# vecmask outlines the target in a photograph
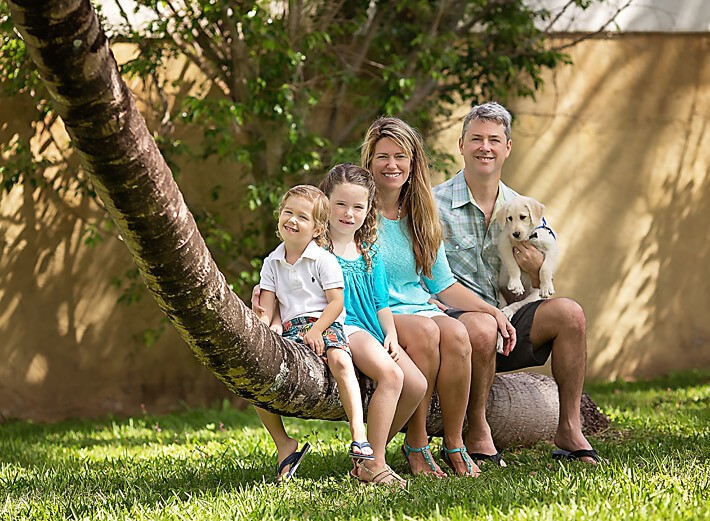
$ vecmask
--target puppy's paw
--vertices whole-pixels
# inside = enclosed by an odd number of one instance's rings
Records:
[[[497,336],[496,349],[497,353],[503,354],[503,347],[504,341],[502,336],[499,331]]]
[[[539,294],[541,299],[546,299],[548,298],[555,293],[554,287],[552,283],[551,282],[549,283],[541,283],[540,288],[540,292]]]
[[[509,320],[511,320],[513,316],[517,311],[517,307],[514,306],[516,305],[510,305],[502,308],[501,311],[506,317]],[[499,339],[503,339],[502,338],[499,332]]]
[[[514,295],[519,296],[524,293],[524,287],[520,279],[514,280],[515,279],[510,279],[506,288],[511,291]]]

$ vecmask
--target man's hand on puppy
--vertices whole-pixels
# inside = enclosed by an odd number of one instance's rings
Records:
[[[532,286],[538,288],[540,284],[539,279],[539,272],[544,260],[544,254],[538,250],[528,241],[521,241],[520,243],[516,243],[513,249],[514,257],[520,269],[528,274],[531,278]]]

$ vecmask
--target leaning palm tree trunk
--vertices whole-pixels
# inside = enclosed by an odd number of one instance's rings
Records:
[[[80,157],[81,162],[111,216],[153,296],[195,354],[231,391],[256,405],[285,415],[332,420],[345,418],[334,381],[317,355],[270,332],[230,289],[207,248],[169,170],[135,104],[134,97],[121,78],[107,40],[89,0],[15,0],[9,2],[14,24],[23,38]],[[529,444],[549,437],[558,419],[557,391],[553,380],[525,375],[498,377],[489,404],[489,417],[499,445]],[[432,433],[440,429],[440,414],[434,403],[429,426]],[[527,403],[549,403],[548,407],[537,407],[534,413],[523,407]],[[366,399],[372,392],[372,382],[366,382],[363,388]],[[546,396],[545,400],[534,399],[530,393]]]

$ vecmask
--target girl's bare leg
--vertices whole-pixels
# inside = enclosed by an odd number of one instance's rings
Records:
[[[367,418],[367,426],[368,440],[372,444],[375,461],[365,463],[372,470],[382,468],[385,464],[385,450],[390,430],[396,411],[402,389],[404,376],[402,371],[378,341],[366,332],[362,331],[350,335],[348,339],[351,349],[355,366],[367,376],[376,382],[377,386],[370,400]]]
[[[348,418],[353,441],[367,441],[367,433],[365,428],[362,402],[360,393],[360,389],[354,369],[353,361],[348,353],[342,349],[332,348],[327,350],[327,363],[337,383],[341,402]],[[370,448],[366,448],[361,451],[367,455],[373,454]]]

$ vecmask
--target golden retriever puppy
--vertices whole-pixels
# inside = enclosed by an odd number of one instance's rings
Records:
[[[540,299],[547,299],[554,293],[553,278],[556,262],[557,253],[556,234],[547,224],[543,216],[544,205],[534,199],[522,196],[518,196],[501,208],[496,215],[501,231],[497,245],[501,262],[499,283],[502,288],[506,288],[516,297],[525,297],[509,306],[501,295],[501,306],[504,313],[510,318],[525,304]],[[515,258],[515,245],[527,240],[545,256],[539,273],[540,289],[532,287],[529,276],[521,270]]]

